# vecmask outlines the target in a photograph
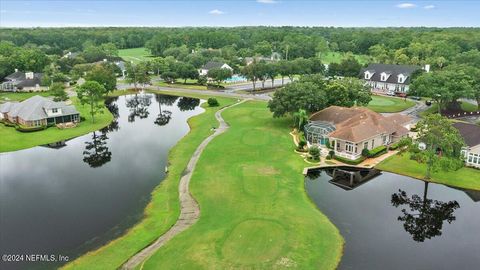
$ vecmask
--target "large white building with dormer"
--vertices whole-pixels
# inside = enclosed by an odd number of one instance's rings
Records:
[[[409,86],[412,74],[416,71],[422,69],[420,66],[408,65],[380,64],[369,64],[368,67],[361,70],[360,77],[365,80],[367,84],[371,87],[372,92],[383,94],[406,94],[409,90]],[[424,70],[428,72],[430,67],[426,64]]]

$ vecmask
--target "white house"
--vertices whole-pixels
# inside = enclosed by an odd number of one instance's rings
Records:
[[[422,69],[420,66],[408,65],[379,64],[371,64],[366,68],[362,69],[360,73],[360,78],[364,79],[367,84],[371,87],[372,92],[383,94],[406,94],[409,90],[409,85],[411,81],[411,75],[416,71]],[[430,66],[426,65],[423,69],[429,73]]]
[[[211,61],[209,61],[198,70],[200,76],[205,76],[207,75],[209,70],[212,69],[218,68],[227,69],[231,70],[233,73],[233,68],[228,65],[229,64],[219,62]]]
[[[473,124],[457,122],[452,125],[458,129],[467,146],[462,149],[462,153],[465,159],[465,162],[467,166],[478,168],[480,169],[480,126]]]

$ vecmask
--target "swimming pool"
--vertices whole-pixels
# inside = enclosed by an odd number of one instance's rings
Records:
[[[226,83],[231,83],[246,82],[247,80],[248,79],[243,76],[239,75],[233,75],[233,76],[225,80]]]

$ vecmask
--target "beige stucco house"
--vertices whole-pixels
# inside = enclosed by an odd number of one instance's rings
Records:
[[[408,135],[409,130],[407,128],[412,119],[408,116],[400,114],[393,114],[389,116],[384,116],[365,108],[359,107],[348,108],[336,106],[332,106],[311,115],[309,123],[305,126],[305,135],[309,144],[329,144],[335,152],[335,155],[354,160],[361,157],[363,149],[371,150],[379,146],[388,145],[395,142]]]

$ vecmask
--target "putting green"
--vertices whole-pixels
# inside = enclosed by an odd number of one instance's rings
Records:
[[[275,195],[278,189],[278,183],[280,180],[278,176],[279,172],[278,170],[271,166],[266,164],[248,164],[240,166],[243,183],[243,188],[246,193],[253,196],[268,197]]]
[[[367,108],[379,113],[390,113],[399,112],[407,109],[411,107],[415,106],[415,102],[412,101],[407,99],[407,100],[401,98],[382,96],[372,96],[372,101],[368,104]]]
[[[267,220],[257,219],[253,219],[244,221],[237,225],[227,236],[223,244],[221,249],[223,257],[231,262],[243,265],[263,263],[276,260],[284,247],[285,243],[285,237],[277,237],[281,235],[285,236],[286,232],[282,226],[275,222]]]

